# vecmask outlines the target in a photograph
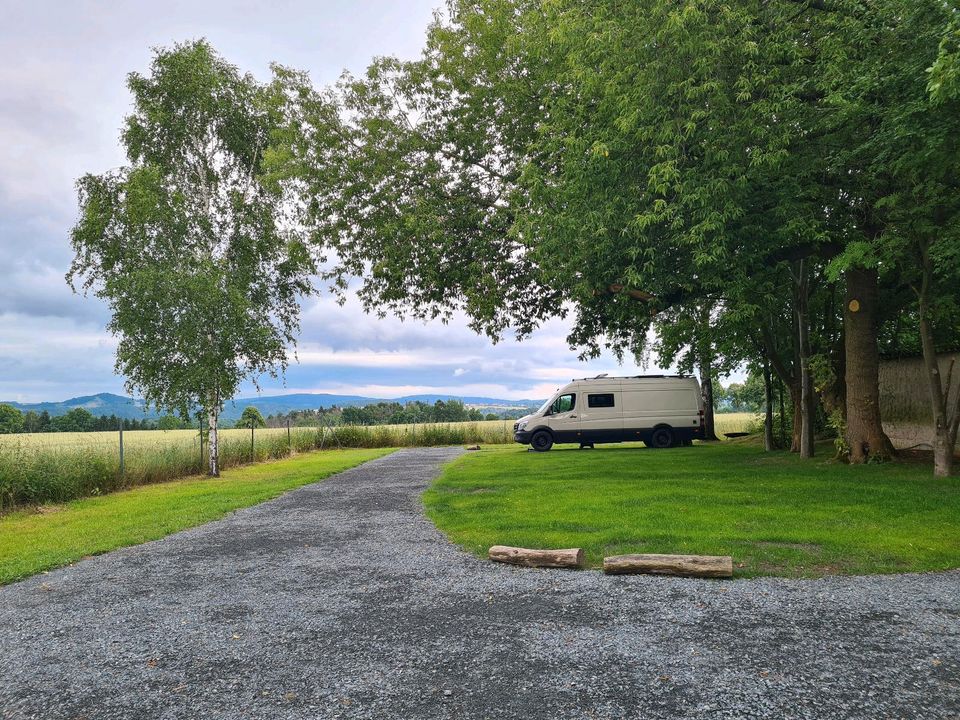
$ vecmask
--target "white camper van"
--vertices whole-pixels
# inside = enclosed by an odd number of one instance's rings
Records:
[[[609,377],[601,376],[576,380],[563,387],[534,413],[519,420],[514,426],[515,442],[529,444],[537,451],[548,451],[556,443],[578,443],[582,446],[592,446],[596,443],[612,443],[641,440],[649,447],[664,448],[684,444],[704,436],[704,406],[698,381],[694,377],[666,376]]]

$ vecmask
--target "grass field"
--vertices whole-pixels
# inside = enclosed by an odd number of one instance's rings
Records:
[[[766,454],[751,441],[657,451],[631,445],[599,447],[591,452],[562,447],[541,455],[518,448],[488,448],[453,462],[424,497],[429,515],[453,541],[480,555],[492,544],[547,548],[584,547],[590,564],[599,565],[605,555],[635,552],[732,555],[737,576],[775,575],[808,576],[942,570],[960,566],[960,481],[932,477],[926,465],[845,466],[828,460],[832,449],[825,445],[820,458],[808,462],[786,453]]]
[[[219,518],[233,510],[268,500],[290,489],[322,479],[335,473],[389,453],[388,449],[349,449],[312,452],[289,459],[225,471],[219,479],[191,478],[138,488],[100,497],[77,500],[66,504],[10,513],[0,518],[0,585],[95,554],[160,538],[174,532]]]
[[[724,413],[715,415],[715,433],[722,439],[724,433],[733,432],[744,432],[754,422],[760,422],[760,416],[754,413],[742,412],[744,413]]]

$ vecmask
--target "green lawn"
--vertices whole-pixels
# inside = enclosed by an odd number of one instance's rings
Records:
[[[935,479],[928,466],[896,464],[852,467],[829,461],[830,446],[821,448],[822,457],[807,462],[785,453],[767,454],[753,444],[737,442],[658,450],[632,446],[599,446],[591,452],[562,446],[542,455],[519,447],[487,449],[457,459],[423,496],[431,518],[455,542],[480,555],[494,544],[541,548],[583,547],[592,565],[599,565],[604,555],[635,552],[732,555],[737,576],[777,575],[810,577],[828,574],[855,574],[942,570],[960,566],[960,478]]]
[[[145,486],[126,491],[0,516],[0,585],[47,569],[64,565],[83,557],[160,538],[174,532],[219,518],[231,511],[271,499],[290,489],[319,480],[335,473],[389,453],[392,449],[353,449],[310,452],[290,459],[247,466],[224,471],[219,479],[197,477]]]

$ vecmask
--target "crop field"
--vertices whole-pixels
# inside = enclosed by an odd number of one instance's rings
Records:
[[[201,448],[200,434],[197,430],[125,431],[123,462],[121,467],[119,432],[18,434],[0,436],[0,511],[19,505],[62,501],[203,473],[206,466],[206,447]],[[335,428],[291,428],[289,435],[286,428],[258,429],[254,431],[254,443],[251,449],[250,429],[229,429],[220,431],[220,463],[222,468],[283,457],[322,448],[377,448],[471,444],[505,444],[513,442],[512,419],[463,423],[362,426],[339,426]],[[754,418],[750,413],[717,415],[717,433],[743,431]]]
[[[441,442],[448,435],[455,438],[465,437],[464,442],[481,442],[491,444],[513,442],[512,428],[515,421],[493,420],[461,423],[366,426],[342,426],[325,430],[326,442],[337,446],[336,437],[343,443],[356,442],[364,435],[384,440],[389,446],[424,444],[417,439],[436,439]],[[0,435],[0,449],[16,447],[28,449],[72,450],[103,449],[119,451],[119,432],[43,433]],[[181,430],[156,430],[124,431],[124,450],[134,453],[161,447],[193,448],[200,454],[200,434],[196,429]],[[250,430],[242,428],[219,430],[220,441],[224,446],[241,445],[249,450]],[[287,440],[287,428],[257,428],[254,432],[255,445]],[[291,441],[296,437],[313,437],[325,432],[322,428],[293,427],[290,431]]]
[[[201,449],[200,433],[194,430],[132,431],[123,433],[123,465],[121,466],[119,432],[19,434],[0,436],[0,511],[22,505],[58,502],[204,473],[206,465],[206,445]],[[252,448],[249,429],[233,429],[220,431],[220,466],[225,469],[247,463],[280,458],[321,448],[379,448],[477,443],[494,444],[512,441],[512,420],[442,425],[420,425],[319,428],[292,428],[288,436],[287,428],[255,430]]]
[[[724,433],[733,432],[745,432],[753,422],[762,425],[762,416],[755,413],[745,412],[739,413],[724,413],[715,415],[715,431],[718,436],[722,438]]]

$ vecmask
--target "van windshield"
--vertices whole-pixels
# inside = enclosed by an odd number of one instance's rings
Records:
[[[554,402],[554,398],[549,398],[551,399],[546,400],[544,404],[536,411],[535,415],[543,415],[552,404]]]

